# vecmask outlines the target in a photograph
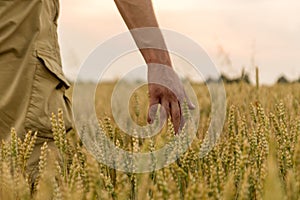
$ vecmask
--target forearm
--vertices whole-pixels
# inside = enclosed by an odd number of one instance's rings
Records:
[[[151,0],[115,0],[115,2],[123,19],[131,33],[146,62],[148,64],[153,63],[157,63],[166,65],[171,67],[172,66],[169,54],[166,47],[163,37],[159,29],[146,29],[154,27],[158,28],[159,27],[155,16]]]

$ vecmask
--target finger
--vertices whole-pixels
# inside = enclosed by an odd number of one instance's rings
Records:
[[[162,99],[161,104],[162,108],[161,109],[161,115],[160,120],[161,122],[165,122],[170,114],[170,104],[168,100],[166,99]],[[163,110],[164,108],[164,112]]]
[[[191,110],[194,110],[195,108],[195,106],[190,99],[187,99],[188,108]]]
[[[151,124],[153,123],[157,112],[159,101],[157,98],[150,98],[149,106],[148,111],[147,122]]]
[[[176,134],[178,133],[181,126],[181,111],[180,107],[179,102],[173,102],[172,101],[170,110],[171,116],[171,120],[173,124],[174,129]]]
[[[186,92],[184,89],[185,100],[187,103],[188,107],[190,110],[194,110],[195,108],[195,106],[190,99],[186,93]]]

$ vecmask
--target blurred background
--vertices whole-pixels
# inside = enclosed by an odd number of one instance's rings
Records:
[[[208,1],[200,0],[153,0],[155,11],[161,28],[169,29],[183,34],[195,41],[204,48],[219,70],[227,76],[231,78],[239,77],[244,69],[253,83],[255,79],[255,66],[259,67],[260,83],[265,84],[271,84],[276,82],[280,76],[285,76],[289,81],[300,79],[300,0],[212,0]],[[59,22],[59,37],[62,54],[64,71],[69,80],[75,80],[79,69],[82,63],[97,45],[114,36],[127,30],[125,25],[115,5],[113,0],[62,0],[61,5],[61,10]],[[119,78],[124,73],[123,69],[134,64],[144,62],[138,53],[116,63],[123,66],[110,71],[106,78],[111,79]],[[193,76],[187,72],[186,77]]]

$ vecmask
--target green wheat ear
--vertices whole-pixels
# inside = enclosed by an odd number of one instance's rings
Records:
[[[11,129],[11,134],[10,149],[10,153],[11,161],[10,165],[12,168],[13,173],[14,171],[18,171],[17,165],[18,163],[18,141],[17,134],[14,128]]]
[[[35,132],[32,136],[32,132],[30,130],[25,136],[24,142],[20,144],[20,149],[23,151],[20,151],[20,155],[19,159],[21,170],[22,168],[22,173],[25,173],[27,162],[30,157],[32,153],[36,142],[37,136],[37,132]]]
[[[35,181],[35,187],[38,191],[39,189],[39,183],[43,177],[44,177],[46,172],[45,173],[45,169],[47,164],[48,150],[48,146],[46,141],[41,148],[41,154],[39,159],[38,170],[38,174]]]
[[[63,117],[63,111],[60,109],[58,109],[58,112],[57,117],[53,112],[51,115],[50,119],[52,127],[52,131],[55,144],[62,154],[66,154],[68,150],[67,146],[68,148],[66,133],[65,125]]]

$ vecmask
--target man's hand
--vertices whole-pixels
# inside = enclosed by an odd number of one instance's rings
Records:
[[[175,72],[172,68],[164,65],[158,64],[148,64],[148,79],[149,99],[148,123],[153,123],[156,114],[157,108],[157,104],[161,104],[163,109],[160,110],[161,114],[161,120],[167,119],[170,115],[172,122],[174,126],[175,133],[178,133],[183,126],[184,122],[182,114],[182,106],[185,101],[190,109],[194,109],[195,107],[187,96],[181,81]]]
[[[155,105],[160,103],[166,112],[166,116],[171,116],[172,123],[173,123],[176,134],[183,125],[183,121],[181,107],[185,99],[188,104],[189,108],[193,109],[193,105],[187,97],[182,84],[180,80],[172,68],[172,64],[163,36],[160,31],[154,12],[151,0],[114,0],[124,21],[126,24],[143,56],[145,61],[148,65],[148,79],[149,85],[150,105],[148,117],[148,122],[152,123],[156,112]],[[155,28],[153,29],[146,29],[148,28]]]

